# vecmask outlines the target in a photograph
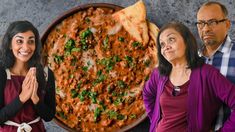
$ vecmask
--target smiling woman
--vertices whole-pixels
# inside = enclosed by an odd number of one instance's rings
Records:
[[[27,62],[32,56],[34,52],[36,47],[35,44],[35,37],[33,32],[31,31],[27,31],[23,33],[19,33],[15,35],[12,39],[12,43],[11,48],[12,51],[14,56],[16,57],[16,63],[21,61],[22,62]]]
[[[1,54],[0,58],[1,62],[0,69],[0,124],[0,131],[6,132],[25,131],[44,132],[45,130],[42,120],[49,121],[54,117],[55,113],[55,96],[54,77],[52,72],[46,67],[46,74],[44,74],[43,67],[41,63],[41,44],[39,35],[37,30],[30,22],[26,21],[17,21],[10,24],[3,38],[1,49]]]

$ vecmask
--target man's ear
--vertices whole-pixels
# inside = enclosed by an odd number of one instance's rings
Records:
[[[226,25],[227,29],[229,30],[231,26],[231,21],[228,19],[227,18]]]

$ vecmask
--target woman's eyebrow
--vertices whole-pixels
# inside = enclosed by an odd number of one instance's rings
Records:
[[[25,37],[21,36],[17,35],[17,36],[14,37],[17,38],[22,38],[23,39]]]
[[[31,39],[35,38],[35,36],[30,36],[29,39]]]
[[[15,38],[19,38],[23,39],[25,37],[17,35],[16,37],[15,35]],[[29,39],[34,39],[36,37],[34,36],[30,36]]]
[[[176,33],[171,33],[167,35],[167,37],[171,35],[174,35]]]

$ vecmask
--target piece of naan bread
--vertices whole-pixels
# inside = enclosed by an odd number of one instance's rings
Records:
[[[117,12],[112,15],[114,19],[120,23],[121,23],[124,28],[132,37],[136,39],[136,41],[140,42],[144,45],[146,45],[148,43],[149,39],[148,31],[148,27],[146,19],[146,9],[144,4],[142,0],[140,0],[140,1],[133,5],[121,10]]]
[[[159,28],[153,23],[149,22],[147,22],[148,24],[149,38],[150,36],[149,40],[150,38],[149,42],[148,51],[151,55],[153,59],[151,60],[155,63],[153,64],[156,64],[156,68],[158,66],[158,62],[157,53],[158,52],[157,49],[157,36],[159,32]],[[155,44],[152,44],[153,43]]]
[[[148,28],[150,37],[154,40],[154,43],[157,44],[157,39],[156,41],[157,38],[157,34],[158,36],[159,29],[154,23],[150,22],[148,22]]]

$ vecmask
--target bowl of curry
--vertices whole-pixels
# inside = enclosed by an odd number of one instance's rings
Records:
[[[148,44],[144,46],[138,42],[118,23],[112,19],[112,14],[123,8],[116,5],[104,3],[91,4],[81,5],[66,12],[53,21],[48,27],[42,35],[43,53],[44,62],[51,68],[55,75],[56,91],[56,115],[54,121],[62,127],[70,131],[82,131],[86,132],[95,131],[125,131],[134,127],[146,118],[145,110],[142,97],[142,91],[144,83],[149,77],[150,72],[156,63],[155,59],[149,50],[155,46],[154,42],[150,40]]]

